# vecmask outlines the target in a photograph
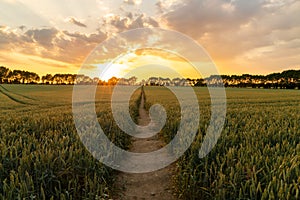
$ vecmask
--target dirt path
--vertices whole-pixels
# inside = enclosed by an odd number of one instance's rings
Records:
[[[117,184],[119,188],[122,188],[118,193],[119,196],[115,199],[130,200],[138,200],[142,199],[147,200],[147,199],[168,200],[177,199],[174,195],[172,183],[172,178],[175,172],[175,163],[169,166],[158,171],[140,174],[124,173],[120,173],[117,179]],[[137,152],[142,153],[154,151],[159,149],[165,145],[158,137],[157,135],[153,136],[154,137],[144,139],[134,138],[130,150],[132,152]],[[147,112],[144,108],[144,97],[142,93],[141,103],[139,109],[139,115],[138,124],[142,126],[146,125],[151,121]]]

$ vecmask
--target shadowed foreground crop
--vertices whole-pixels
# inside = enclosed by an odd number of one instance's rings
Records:
[[[200,124],[197,137],[191,147],[176,163],[176,173],[174,179],[175,192],[181,199],[298,199],[300,187],[300,137],[299,127],[300,93],[296,90],[231,89],[227,89],[227,114],[225,126],[216,146],[205,158],[199,159],[198,154],[210,117],[210,99],[206,88],[194,88],[199,100],[200,112]],[[0,138],[0,199],[110,199],[114,194],[114,187],[117,173],[99,162],[84,148],[76,132],[73,120],[71,103],[72,93],[72,86],[14,85],[3,85],[5,89],[1,88],[0,99]],[[163,87],[145,87],[145,106],[147,110],[152,104],[159,103],[167,110],[167,123],[159,134],[160,138],[167,142],[171,140],[176,133],[180,119],[180,108],[175,96],[167,89]],[[127,149],[130,144],[130,137],[126,135],[117,127],[112,118],[110,107],[110,98],[112,91],[112,87],[99,87],[96,96],[96,111],[98,120],[108,137],[120,147]],[[136,118],[138,114],[139,90],[131,97],[130,108],[132,117]]]

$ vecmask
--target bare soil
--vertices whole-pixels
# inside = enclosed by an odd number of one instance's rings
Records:
[[[175,171],[175,163],[167,167],[157,171],[146,173],[141,173],[137,174],[120,172],[117,178],[116,184],[119,191],[117,191],[118,195],[114,199],[125,200],[146,200],[150,199],[159,200],[168,200],[177,199],[174,193],[173,180],[172,182]],[[161,141],[157,135],[153,136],[154,137],[143,139],[137,138],[133,138],[132,145],[130,149],[131,152],[137,152],[141,153],[150,152],[162,148],[166,144],[162,141]],[[147,112],[144,107],[144,97],[143,94],[139,108],[139,115],[138,124],[141,126],[145,126],[150,122],[150,118]]]

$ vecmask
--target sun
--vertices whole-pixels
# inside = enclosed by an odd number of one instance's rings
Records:
[[[128,66],[124,64],[114,64],[114,63],[110,65],[107,65],[100,75],[99,79],[106,81],[113,77],[118,77],[116,78],[124,77],[125,74],[128,69]]]
[[[163,76],[166,78],[177,78],[181,74],[185,78],[193,78],[201,76],[194,68],[190,63],[178,56],[169,52],[165,52],[161,50],[147,49],[142,49],[137,51],[134,53],[129,53],[121,56],[117,59],[112,62],[109,62],[94,64],[87,65],[87,68],[81,70],[81,72],[90,76],[91,77],[96,77],[104,81],[108,81],[111,77],[122,78],[129,78],[134,76],[141,80],[146,79],[152,76]]]

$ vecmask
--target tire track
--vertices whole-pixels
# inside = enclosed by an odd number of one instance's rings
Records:
[[[1,85],[0,86],[1,86],[0,89],[0,93],[2,93],[2,94],[10,99],[15,102],[26,105],[34,105],[34,103],[29,102],[23,99],[18,98],[15,96],[21,96],[19,95],[9,91]]]
[[[9,93],[15,94],[15,95],[23,97],[27,99],[36,101],[37,99],[30,97],[29,97],[25,95],[20,94],[10,91],[7,89],[2,85],[0,85],[0,89],[1,88],[5,91]]]

